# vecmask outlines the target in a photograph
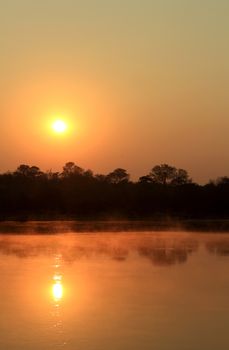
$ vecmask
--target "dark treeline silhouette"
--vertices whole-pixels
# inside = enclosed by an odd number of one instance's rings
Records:
[[[67,162],[60,173],[51,171],[43,172],[36,166],[21,165],[13,172],[8,172],[0,175],[0,220],[42,218],[48,219],[57,218],[92,219],[105,219],[109,218],[132,219],[178,218],[189,219],[227,219],[229,215],[229,177],[222,177],[203,185],[193,183],[186,170],[176,168],[167,164],[157,165],[148,174],[141,177],[134,183],[125,169],[118,168],[106,175],[95,174],[90,170],[84,170],[73,162]]]

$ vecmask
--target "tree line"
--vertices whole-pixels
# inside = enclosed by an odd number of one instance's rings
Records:
[[[229,211],[229,177],[221,177],[204,185],[194,183],[186,170],[177,168],[167,164],[155,165],[151,171],[134,182],[130,180],[130,176],[125,169],[118,168],[106,175],[100,174],[95,174],[90,170],[84,170],[73,162],[67,162],[64,166],[62,172],[42,171],[36,166],[21,164],[15,171],[0,174],[0,220],[41,218],[48,219],[56,218],[91,219],[123,218],[128,219],[152,219],[165,217],[195,219],[221,218],[228,219]]]

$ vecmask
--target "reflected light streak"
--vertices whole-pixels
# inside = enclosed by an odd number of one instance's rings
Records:
[[[60,301],[62,299],[63,295],[63,288],[62,284],[60,280],[55,280],[55,281],[52,287],[52,293],[55,301]]]
[[[52,295],[54,300],[58,305],[58,303],[63,297],[63,287],[62,278],[62,274],[60,270],[61,266],[61,261],[62,257],[61,254],[57,254],[55,257],[55,261],[54,265],[53,265],[56,271],[54,273],[52,280],[53,280],[52,289]]]
[[[64,346],[66,343],[63,329],[62,318],[62,301],[64,292],[63,281],[63,276],[61,270],[60,271],[62,264],[62,256],[61,254],[57,254],[54,256],[55,260],[53,265],[54,269],[54,273],[52,279],[51,293],[52,297],[52,309],[53,323],[53,327],[55,331],[55,341],[57,346]]]

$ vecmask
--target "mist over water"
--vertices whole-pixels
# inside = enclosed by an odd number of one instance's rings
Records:
[[[228,271],[229,265],[229,235],[221,233],[201,233],[178,231],[129,231],[71,232],[64,230],[64,223],[59,223],[58,235],[46,233],[47,223],[22,223],[17,226],[21,235],[10,234],[13,225],[8,225],[8,234],[0,234],[0,268],[1,278],[0,301],[1,314],[0,321],[0,349],[19,350],[45,349],[118,350],[140,349],[147,350],[179,350],[228,349],[229,344],[227,328],[229,317],[229,303],[228,299],[229,283]],[[36,225],[41,229],[33,230]],[[50,232],[55,231],[51,225]],[[22,233],[23,226],[26,233]]]

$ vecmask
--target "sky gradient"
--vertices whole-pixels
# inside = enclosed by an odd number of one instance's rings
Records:
[[[43,170],[60,170],[66,161],[72,161],[86,169],[90,168],[97,173],[107,173],[117,167],[123,167],[131,173],[133,180],[145,174],[156,164],[166,163],[187,169],[194,180],[202,183],[218,176],[229,175],[229,97],[229,35],[229,2],[225,0],[105,0],[42,0],[38,1],[24,0],[1,1],[0,22],[0,116],[1,126],[0,149],[1,154],[0,171],[14,170],[19,164],[37,165]],[[57,116],[69,121],[69,133],[62,137],[52,134],[48,123]]]

